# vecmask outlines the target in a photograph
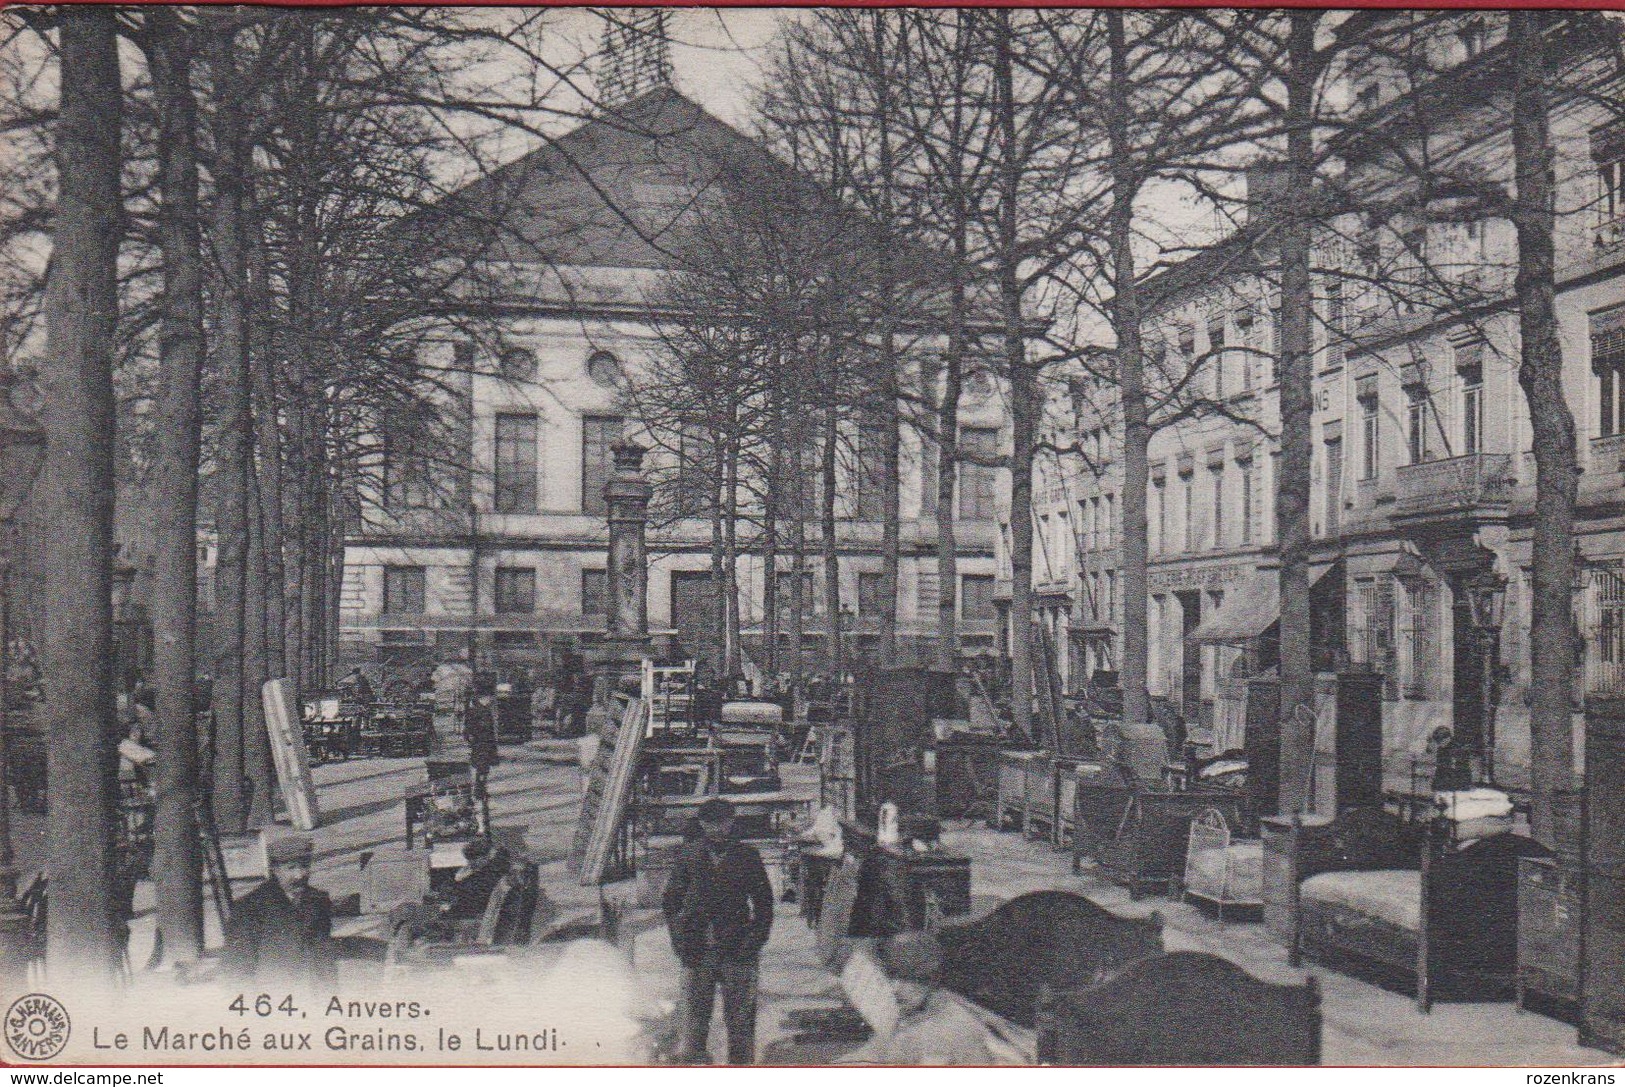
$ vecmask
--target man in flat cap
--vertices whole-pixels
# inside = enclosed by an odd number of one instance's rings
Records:
[[[699,837],[682,845],[663,896],[663,909],[675,953],[681,964],[678,1059],[686,1063],[709,1063],[707,1041],[717,988],[721,988],[729,1065],[753,1064],[760,950],[768,939],[773,919],[773,893],[758,851],[733,837],[734,812],[731,803],[712,797],[698,808]]]
[[[306,988],[331,983],[335,971],[331,941],[332,902],[327,894],[309,886],[313,849],[310,839],[297,834],[272,839],[266,846],[271,877],[242,898],[233,902],[225,934],[224,965],[227,975],[238,981],[273,981]]]

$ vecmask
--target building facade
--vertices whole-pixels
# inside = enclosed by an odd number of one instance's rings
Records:
[[[431,364],[456,377],[456,410],[466,413],[467,483],[443,487],[424,485],[431,469],[391,455],[386,436],[380,436],[381,482],[360,494],[365,516],[346,544],[341,619],[344,652],[350,659],[400,661],[446,658],[468,651],[517,665],[542,659],[550,646],[579,647],[603,632],[607,533],[603,495],[615,443],[626,438],[650,448],[644,467],[657,488],[682,485],[683,441],[640,419],[632,389],[652,380],[672,342],[667,284],[685,265],[663,242],[708,186],[743,161],[783,173],[764,150],[667,86],[660,86],[481,183],[519,195],[504,207],[512,235],[545,240],[506,264],[496,332],[475,342],[449,326],[425,347]],[[874,456],[867,434],[851,430],[838,465],[837,527],[842,615],[828,615],[816,517],[807,521],[804,633],[810,668],[836,622],[849,632],[851,648],[861,653],[877,641],[882,534]],[[658,515],[649,532],[649,623],[661,651],[700,655],[714,612],[711,520],[677,511]],[[897,600],[899,638],[905,660],[927,653],[937,617],[936,475],[923,434],[905,423],[902,436],[901,553]],[[967,464],[961,471],[956,504],[961,645],[969,652],[991,649],[996,642],[995,555],[1005,484],[999,469]],[[994,382],[973,379],[962,397],[960,442],[988,454],[1000,452],[1009,440],[1006,412]],[[767,622],[762,548],[744,538],[738,565],[741,641],[758,657]],[[789,629],[789,558],[777,555],[779,627]],[[928,328],[910,337],[910,350],[928,356],[935,341]],[[761,513],[747,497],[740,513],[748,519]],[[484,190],[463,197],[466,204],[483,206]]]
[[[1492,195],[1511,192],[1510,85],[1501,13],[1470,13],[1454,34],[1433,30],[1420,46],[1429,54],[1401,73],[1391,56],[1374,56],[1347,74],[1351,131],[1336,146],[1344,191],[1360,194],[1369,210],[1330,221],[1317,238],[1311,522],[1314,638],[1318,670],[1366,667],[1385,676],[1382,720],[1390,773],[1398,773],[1440,725],[1493,752],[1496,779],[1518,787],[1528,782],[1529,596],[1534,475],[1529,417],[1518,379],[1518,317],[1511,302],[1518,244],[1510,221],[1494,212]],[[1209,407],[1158,430],[1151,443],[1147,518],[1150,541],[1149,680],[1152,692],[1171,698],[1223,748],[1239,745],[1243,678],[1275,666],[1276,579],[1274,498],[1279,426],[1275,363],[1278,301],[1267,234],[1253,223],[1228,241],[1148,281],[1147,351],[1154,367],[1193,374]],[[1577,426],[1580,485],[1577,632],[1585,645],[1575,682],[1577,735],[1583,695],[1625,690],[1625,579],[1622,368],[1625,363],[1624,125],[1605,90],[1616,77],[1591,43],[1571,34],[1555,44],[1570,95],[1554,94],[1558,235],[1557,279],[1565,390]],[[1078,497],[1080,508],[1106,502],[1117,488],[1110,471]],[[1505,587],[1501,616],[1475,606],[1475,589]],[[1268,174],[1253,172],[1253,215],[1267,215]],[[1118,563],[1110,547],[1085,562],[1085,583]],[[1118,435],[1111,405],[1079,429]],[[1439,164],[1426,187],[1413,174],[1418,159]]]

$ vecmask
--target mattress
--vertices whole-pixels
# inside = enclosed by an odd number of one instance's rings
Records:
[[[780,724],[783,720],[783,708],[775,703],[760,701],[733,701],[722,704],[720,715],[722,725],[757,725],[768,726]]]
[[[1476,788],[1471,790],[1450,791],[1438,793],[1436,798],[1442,806],[1445,817],[1459,823],[1464,823],[1489,818],[1510,818],[1513,813],[1513,805],[1508,795],[1499,790],[1487,788]]]
[[[1203,897],[1230,903],[1262,904],[1262,876],[1263,842],[1256,840],[1246,840],[1233,843],[1225,849],[1213,848],[1192,852],[1187,860],[1186,890]],[[1225,877],[1226,864],[1229,869],[1228,883]]]
[[[1415,932],[1420,930],[1421,906],[1421,872],[1414,870],[1377,870],[1373,871],[1338,871],[1314,875],[1301,883],[1300,900],[1306,907],[1312,904],[1343,909],[1380,920],[1400,929]]]
[[[1459,848],[1474,841],[1510,832],[1514,826],[1513,804],[1507,794],[1497,789],[1479,787],[1469,790],[1449,791],[1436,794],[1436,799],[1445,818],[1454,824],[1454,838]]]

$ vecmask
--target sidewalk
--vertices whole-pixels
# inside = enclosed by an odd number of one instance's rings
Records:
[[[947,847],[972,857],[973,903],[979,912],[1021,893],[1043,889],[1073,890],[1126,917],[1161,912],[1169,950],[1201,950],[1224,956],[1265,981],[1301,983],[1307,972],[1319,978],[1323,996],[1324,1062],[1330,1065],[1607,1065],[1611,1055],[1577,1045],[1574,1027],[1538,1013],[1519,1014],[1509,1003],[1438,1004],[1429,1016],[1418,1013],[1410,997],[1324,968],[1289,969],[1284,950],[1266,937],[1260,922],[1220,922],[1195,907],[1157,897],[1132,902],[1126,891],[1090,874],[1072,875],[1069,855],[1013,834],[956,822],[944,833]],[[540,742],[503,749],[503,761],[491,774],[492,821],[498,837],[522,846],[540,861],[545,891],[567,912],[595,912],[602,898],[625,906],[622,940],[649,1008],[675,1007],[679,969],[657,910],[637,908],[635,880],[600,888],[582,887],[564,871],[564,861],[575,827],[581,786],[574,742]],[[359,855],[365,850],[400,847],[404,839],[403,792],[423,772],[420,759],[368,760],[329,764],[316,769],[322,819],[316,834],[315,883],[338,899],[360,890]],[[838,982],[816,959],[813,934],[794,905],[781,903],[762,964],[758,1052],[787,1035],[782,1022],[791,1009],[841,1004]],[[151,942],[150,886],[143,887],[130,957],[138,970]],[[789,787],[817,788],[806,767],[786,767]],[[346,963],[345,976],[365,981],[377,969],[368,963]],[[344,919],[341,935],[367,931],[373,919]],[[720,1058],[723,1037],[719,1016],[712,1035],[713,1050]]]

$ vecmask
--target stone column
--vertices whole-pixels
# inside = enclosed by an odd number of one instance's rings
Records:
[[[612,445],[615,472],[604,488],[608,515],[609,543],[607,569],[607,632],[609,639],[632,639],[646,643],[648,636],[647,599],[646,530],[652,488],[642,477],[641,464],[646,448],[636,443],[623,440]]]
[[[604,488],[609,536],[606,575],[606,630],[604,638],[586,656],[596,674],[593,704],[586,721],[589,732],[599,732],[613,710],[613,691],[629,677],[636,677],[642,660],[650,655],[647,610],[647,587],[646,530],[652,489],[642,476],[641,463],[647,448],[626,439],[613,444],[614,473]]]

